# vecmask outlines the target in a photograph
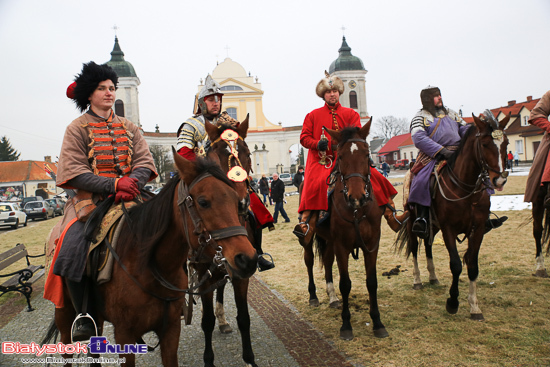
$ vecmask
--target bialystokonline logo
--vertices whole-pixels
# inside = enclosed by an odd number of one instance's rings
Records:
[[[92,354],[103,354],[107,353],[118,354],[143,354],[147,353],[147,344],[142,344],[124,345],[110,344],[106,337],[92,337],[89,344],[83,344],[79,342],[72,344],[65,344],[61,343],[40,345],[34,342],[27,344],[16,342],[7,341],[1,343],[1,350],[3,354],[20,354],[40,356],[47,354],[86,354],[89,352]]]

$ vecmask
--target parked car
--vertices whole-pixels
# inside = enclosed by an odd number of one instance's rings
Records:
[[[45,221],[49,217],[54,218],[54,211],[53,207],[49,205],[46,201],[32,201],[25,204],[24,210],[27,215],[27,217],[33,220],[37,218],[43,218]]]
[[[291,186],[292,184],[292,177],[290,173],[281,173],[280,175],[279,173],[279,178],[285,185],[286,186]]]
[[[405,169],[409,169],[409,160],[407,159],[402,159],[396,161],[393,168],[395,169],[399,169],[403,170]]]
[[[8,202],[2,202],[0,205],[0,225],[10,225],[14,229],[18,228],[19,224],[23,224],[23,226],[27,226],[27,217],[26,212],[22,211],[18,203]]]
[[[28,202],[37,201],[44,201],[44,198],[40,196],[33,196],[29,197],[24,197],[22,200],[21,204],[21,208],[25,208],[25,206]]]
[[[44,200],[50,204],[54,210],[54,216],[56,215],[60,215],[60,216],[64,214],[64,210],[65,202],[62,200],[58,198],[53,198]]]

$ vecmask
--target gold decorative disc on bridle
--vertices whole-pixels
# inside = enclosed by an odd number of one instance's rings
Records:
[[[225,141],[234,141],[238,139],[239,137],[238,133],[232,130],[228,129],[227,128],[220,136],[220,138]]]
[[[246,180],[248,176],[246,172],[242,167],[238,166],[234,166],[228,171],[227,176],[231,181],[238,182],[242,182]]]
[[[503,137],[503,131],[501,130],[494,130],[491,134],[492,138],[494,139],[501,140]]]

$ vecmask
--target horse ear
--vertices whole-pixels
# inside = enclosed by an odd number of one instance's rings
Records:
[[[486,128],[487,124],[472,113],[472,116],[474,120],[474,124],[475,124],[479,131],[483,131]]]
[[[360,129],[358,133],[361,138],[366,140],[366,138],[368,135],[370,131],[371,123],[373,119],[373,117],[371,116],[368,122]]]
[[[325,131],[331,136],[334,141],[338,144],[341,138],[341,134],[340,132],[336,130],[332,130],[327,128],[325,128]]]
[[[205,119],[205,129],[209,137],[210,141],[214,141],[218,139],[220,135],[217,127],[209,122],[209,121]]]
[[[249,126],[249,114],[247,113],[245,120],[240,123],[238,129],[237,127],[237,131],[239,135],[242,139],[246,139],[247,133]]]
[[[178,154],[172,145],[172,149],[174,161],[180,176],[188,186],[191,184],[198,174],[196,168],[195,163],[183,157]]]
[[[509,121],[511,117],[511,113],[509,113],[503,120],[499,122],[499,128],[502,130],[504,130]]]

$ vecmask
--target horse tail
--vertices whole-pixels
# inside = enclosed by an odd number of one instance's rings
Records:
[[[400,228],[395,241],[393,245],[394,247],[394,252],[397,254],[401,254],[404,249],[406,250],[406,258],[410,257],[411,252],[409,244],[410,242],[410,238],[409,233],[407,227],[409,226],[405,225]]]
[[[42,346],[46,344],[55,344],[59,331],[55,323],[55,318],[53,318],[50,323],[50,324],[47,329],[46,335],[40,343],[41,347]]]
[[[317,235],[314,236],[315,251],[322,269],[323,265],[323,259],[327,248],[327,244],[326,240]]]
[[[550,210],[546,209],[545,209],[543,222],[544,221],[543,227],[543,231],[541,241],[542,248],[541,251],[546,245],[546,251],[548,255],[550,252],[550,245],[549,247],[550,239]]]

